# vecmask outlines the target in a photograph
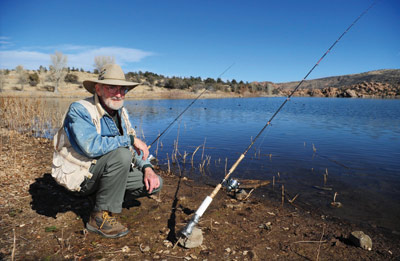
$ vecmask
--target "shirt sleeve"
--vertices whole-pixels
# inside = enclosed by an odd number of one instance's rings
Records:
[[[90,158],[96,158],[101,156],[120,147],[129,147],[131,141],[128,135],[120,136],[115,136],[111,137],[98,134],[95,126],[87,109],[81,103],[72,103],[66,116],[64,127],[71,144],[74,148],[78,147],[81,153]]]
[[[144,171],[145,168],[149,167],[153,168],[152,164],[151,164],[149,159],[143,160],[142,157],[143,152],[141,150],[141,154],[138,154],[135,150],[133,162],[135,166],[137,166],[140,170]]]

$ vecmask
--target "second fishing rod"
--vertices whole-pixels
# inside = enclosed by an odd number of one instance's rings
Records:
[[[226,185],[228,189],[237,186],[238,182],[234,181],[228,179],[243,159],[247,153],[267,127],[271,124],[272,121],[290,99],[306,79],[332,49],[342,38],[358,20],[370,10],[377,2],[373,2],[364,12],[362,12],[327,50],[299,83],[275,112],[270,118],[264,126],[259,132],[246,149],[239,157],[229,170],[223,179],[214,189],[203,201],[185,227],[180,231],[180,235],[188,239],[192,232],[194,227],[197,225],[201,217],[211,203],[213,199],[222,187],[224,185]],[[181,237],[178,240],[179,243]]]

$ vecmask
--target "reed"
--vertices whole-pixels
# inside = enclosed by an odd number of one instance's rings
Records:
[[[186,158],[188,155],[189,154],[185,151],[184,150],[183,159],[183,164],[187,163],[186,162]]]
[[[64,108],[40,98],[27,98],[5,97],[0,97],[0,126],[9,130],[18,132],[24,134],[30,134],[36,136],[52,137],[55,131],[55,127],[59,127],[62,117]]]
[[[226,156],[225,163],[225,176],[227,173],[227,166],[228,160]]]
[[[206,155],[206,160],[208,168],[209,167],[211,159],[211,156]]]
[[[194,163],[193,162],[194,156],[201,146],[201,145],[197,147],[196,148],[192,155],[191,162],[192,168]]]
[[[171,172],[170,163],[168,152],[166,155],[167,156],[168,168],[168,174],[172,173]]]
[[[203,160],[204,155],[206,140],[206,138],[205,138],[203,146],[202,154],[201,159],[202,162]]]
[[[314,154],[315,153],[316,153],[317,150],[314,144],[312,144]]]
[[[324,178],[324,187],[325,187],[327,182],[328,172],[327,167],[326,170],[325,174],[323,174]]]
[[[159,146],[159,141],[160,141],[158,138],[156,145],[155,155],[156,157],[157,158]],[[160,135],[160,134],[161,133],[157,134]]]

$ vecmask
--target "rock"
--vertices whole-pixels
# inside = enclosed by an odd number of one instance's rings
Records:
[[[141,251],[141,252],[145,253],[143,252],[149,252],[150,251],[150,247],[148,246],[142,247],[142,243],[139,247]]]
[[[164,240],[163,243],[164,246],[168,247],[172,247],[173,245],[173,243],[168,240]]]
[[[182,247],[189,248],[195,248],[201,245],[203,241],[203,237],[202,230],[196,227],[194,227],[190,236],[187,238],[182,239],[182,237],[179,241],[179,243]]]
[[[350,234],[349,239],[355,246],[360,247],[367,250],[372,250],[372,242],[371,238],[362,231],[354,231]]]
[[[267,222],[267,223],[259,225],[259,228],[270,230],[272,229],[272,223],[271,222]]]
[[[234,210],[241,210],[243,206],[243,203],[241,202],[238,204],[231,204],[229,203],[225,205],[227,208],[230,208]]]
[[[248,193],[243,189],[238,190],[240,191],[235,192],[235,198],[240,201],[245,199],[248,195]]]
[[[349,97],[353,98],[358,97],[355,91],[350,89],[346,89],[348,90],[345,90],[345,94],[348,98]]]
[[[341,202],[334,201],[336,202],[331,202],[330,205],[331,207],[336,208],[341,208],[343,206]]]
[[[125,246],[121,249],[123,253],[127,253],[131,251],[131,249],[127,246]]]

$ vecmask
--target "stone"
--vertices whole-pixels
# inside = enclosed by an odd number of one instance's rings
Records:
[[[248,195],[248,193],[243,189],[238,190],[240,191],[235,192],[235,198],[240,201],[244,200]]]
[[[355,91],[350,89],[346,89],[348,90],[345,90],[345,95],[348,97],[354,98],[358,97]]]
[[[360,247],[367,250],[371,251],[372,249],[372,242],[371,238],[362,231],[354,231],[350,234],[349,239],[355,246]]]
[[[179,240],[179,244],[183,247],[186,248],[195,248],[201,246],[201,245],[203,241],[203,237],[202,230],[196,227],[194,227],[191,234],[188,238],[182,238]]]

